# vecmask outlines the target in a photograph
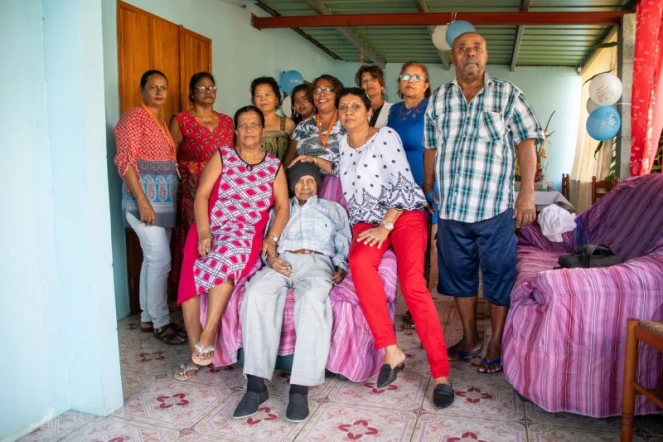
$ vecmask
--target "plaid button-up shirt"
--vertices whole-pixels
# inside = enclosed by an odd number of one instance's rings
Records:
[[[498,215],[513,206],[513,189],[515,162],[515,146],[527,139],[544,140],[544,135],[540,125],[521,91],[509,81],[493,79],[485,72],[483,89],[468,104],[456,79],[438,88],[430,99],[425,118],[425,148],[437,150],[435,171],[440,200],[439,211],[440,218],[464,222],[478,222]]]

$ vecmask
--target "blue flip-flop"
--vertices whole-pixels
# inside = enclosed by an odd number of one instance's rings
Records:
[[[499,374],[503,372],[503,368],[502,367],[498,370],[493,372],[488,372],[488,368],[493,365],[498,365],[502,366],[502,363],[501,358],[494,359],[496,360],[489,361],[484,357],[482,360],[482,362],[485,367],[486,371],[479,371],[481,367],[477,368],[477,372],[482,375],[490,375],[490,376]]]
[[[457,349],[449,349],[447,353],[449,357],[450,356],[457,356],[459,360],[460,359],[469,358],[480,354],[482,349],[481,348],[475,351],[465,351]]]

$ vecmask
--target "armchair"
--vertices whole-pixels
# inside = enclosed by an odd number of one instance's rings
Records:
[[[612,190],[588,210],[576,217],[576,229],[564,235],[562,243],[552,243],[543,236],[537,223],[518,231],[517,277],[511,296],[511,306],[505,326],[502,358],[506,378],[520,394],[550,412],[565,411],[595,417],[621,415],[621,394],[623,386],[623,367],[621,362],[625,349],[627,319],[663,320],[663,175],[653,174],[629,179]],[[577,246],[587,244],[607,244],[625,263],[607,268],[579,269],[555,269],[559,256],[570,253]],[[663,358],[641,352],[640,357],[640,380],[648,385],[662,387]],[[653,403],[637,398],[635,409],[636,414],[654,413],[657,409]]]

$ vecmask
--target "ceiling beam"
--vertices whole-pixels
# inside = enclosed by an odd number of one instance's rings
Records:
[[[339,56],[330,50],[315,39],[298,28],[291,29],[314,45],[322,50],[334,59],[341,60]],[[255,0],[255,4],[260,8],[268,13],[274,17],[281,16],[278,12],[261,1],[259,0]],[[252,21],[254,16],[252,13]]]
[[[344,26],[337,26],[337,30],[343,35],[361,51],[373,61],[373,63],[383,69],[386,67],[385,61],[371,48],[364,42],[360,38],[355,32],[348,27]],[[321,16],[334,16],[333,12],[320,0],[305,0],[306,3]],[[308,17],[312,19],[316,17]]]
[[[425,0],[414,0],[415,6],[419,13],[428,13],[429,11],[427,6]],[[450,65],[448,57],[446,53],[438,49],[438,53],[440,57],[442,64],[445,70],[450,70]],[[431,38],[434,31],[434,26],[431,25],[427,27],[429,34]]]
[[[510,67],[510,71],[515,71],[519,50],[521,43],[524,31],[524,25],[519,25],[518,28],[516,38],[514,45],[512,59]],[[530,0],[522,0],[520,12],[527,12],[529,8],[530,4]]]
[[[306,28],[362,26],[416,26],[435,25],[449,23],[453,17],[451,12],[443,13],[400,13],[378,14],[357,14],[273,17],[251,17],[251,25],[258,29],[279,28],[291,28],[295,27]],[[466,20],[475,25],[553,25],[620,25],[622,16],[635,12],[629,10],[613,12],[532,12],[456,13],[456,19]],[[322,3],[318,0],[306,0],[309,1]]]

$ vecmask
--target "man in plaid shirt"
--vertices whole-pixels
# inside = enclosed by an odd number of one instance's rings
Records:
[[[535,220],[534,179],[537,159],[535,145],[544,135],[533,111],[518,88],[509,82],[492,78],[485,71],[488,55],[485,38],[476,33],[461,34],[453,43],[452,60],[456,70],[456,79],[439,87],[431,98],[426,112],[424,174],[423,190],[431,204],[436,199],[433,186],[437,180],[439,212],[437,242],[439,273],[438,292],[453,296],[463,324],[463,339],[448,350],[451,360],[482,354],[482,344],[478,337],[476,322],[477,297],[479,281],[478,270],[481,269],[484,296],[490,303],[492,334],[486,353],[478,370],[479,374],[496,374],[502,372],[501,345],[503,329],[510,302],[510,293],[515,282],[516,250],[515,228],[524,227]],[[514,204],[513,184],[516,153],[521,169],[521,190]]]

